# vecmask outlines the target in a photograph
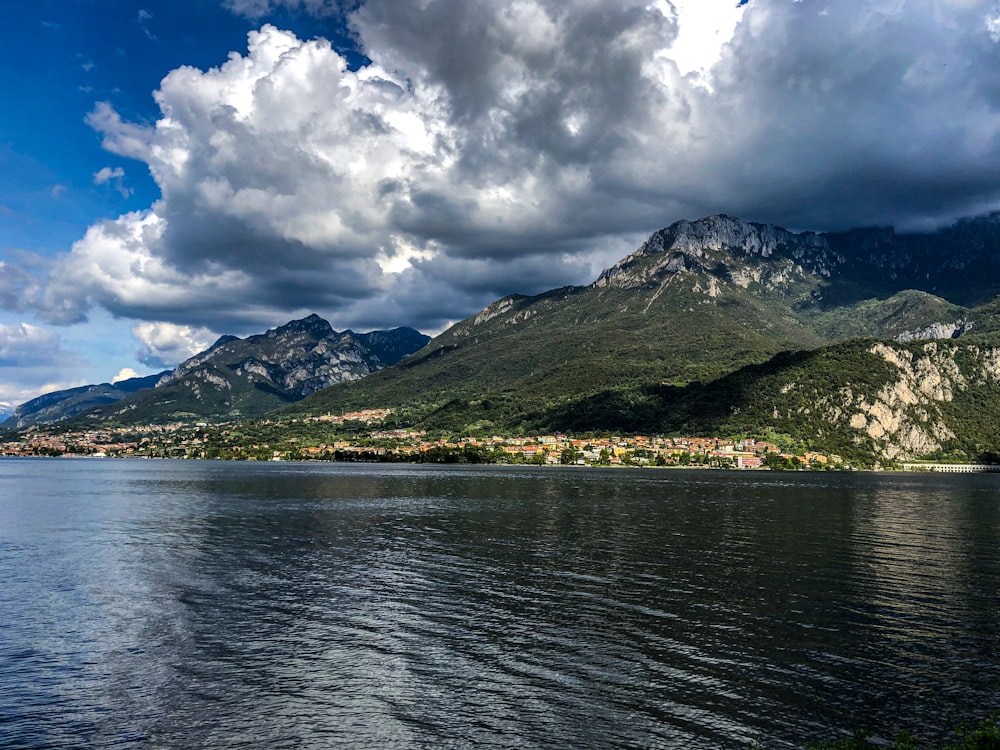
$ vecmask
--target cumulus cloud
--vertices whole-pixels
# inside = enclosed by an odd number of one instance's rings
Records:
[[[733,34],[720,26],[709,72],[682,58],[687,3],[586,0],[426,0],[420,4],[371,0],[350,11],[347,21],[369,63],[355,70],[324,39],[305,41],[267,24],[249,35],[247,51],[206,72],[185,66],[167,74],[155,96],[162,116],[151,126],[127,122],[107,103],[98,104],[88,119],[110,152],[146,163],[163,196],[151,208],[92,226],[53,273],[38,301],[49,321],[79,321],[94,304],[129,318],[238,331],[316,309],[340,326],[413,324],[433,329],[508,292],[534,292],[555,284],[586,282],[623,253],[622,238],[639,236],[680,218],[723,212],[798,228],[831,229],[863,224],[930,225],[1000,207],[1000,95],[996,8],[967,0],[755,0],[741,9]],[[280,6],[320,14],[344,9],[332,0],[227,0],[230,9],[256,18]]]
[[[207,349],[218,336],[207,328],[173,324],[162,322],[147,322],[138,324],[132,328],[133,337],[140,343],[140,348],[136,353],[137,359],[145,365],[155,368],[171,367],[186,359]]]

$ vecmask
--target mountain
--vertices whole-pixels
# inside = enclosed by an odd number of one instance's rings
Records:
[[[170,371],[166,371],[157,374],[129,379],[117,382],[82,386],[48,393],[26,402],[13,409],[9,418],[0,424],[0,428],[11,429],[21,429],[37,424],[51,424],[67,420],[94,408],[115,403],[139,390],[151,388]]]
[[[1000,339],[974,336],[959,340],[893,342],[868,339],[837,343],[814,350],[782,353],[763,364],[748,366],[714,381],[681,387],[652,385],[627,391],[604,391],[548,413],[534,415],[536,429],[545,430],[552,424],[569,431],[582,424],[588,429],[718,435],[777,433],[794,436],[813,449],[835,453],[861,464],[927,458],[950,460],[996,460],[1000,438]]]
[[[412,328],[403,327],[387,331],[377,331],[361,334],[354,334],[359,341],[380,360],[383,365],[388,367],[396,364],[409,355],[419,350],[430,341],[430,337]]]
[[[430,338],[410,328],[359,334],[350,331],[338,332],[316,314],[243,339],[226,335],[207,350],[183,362],[156,382],[154,388],[138,392],[109,407],[91,412],[86,418],[132,424],[207,419],[254,417],[295,401],[330,385],[361,378],[398,362],[427,343]]]
[[[652,235],[638,250],[606,270],[589,286],[560,288],[535,296],[508,295],[450,328],[405,362],[360,381],[319,391],[286,411],[295,414],[334,412],[361,407],[396,407],[426,425],[459,430],[525,427],[531,415],[605,390],[710,381],[747,365],[764,363],[781,351],[809,349],[855,337],[918,339],[1000,329],[996,297],[1000,272],[1000,216],[991,215],[930,234],[900,234],[882,228],[836,234],[794,233],[778,227],[721,216],[678,222]]]

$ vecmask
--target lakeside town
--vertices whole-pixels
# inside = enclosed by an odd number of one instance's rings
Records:
[[[809,451],[791,452],[768,440],[756,438],[633,436],[574,436],[560,433],[522,436],[456,436],[430,435],[424,430],[385,427],[381,424],[392,414],[389,409],[371,409],[336,415],[213,425],[203,422],[55,431],[34,428],[0,444],[0,456],[84,456],[269,461],[308,460],[500,463],[551,465],[716,467],[746,470],[847,468],[839,456]]]
[[[520,436],[461,436],[430,434],[425,430],[384,426],[393,414],[390,409],[380,408],[330,415],[215,424],[180,422],[135,426],[61,430],[36,426],[6,440],[0,437],[0,457],[78,457],[266,461],[328,461],[442,463],[470,463],[639,467],[712,468],[744,470],[851,470],[862,468],[885,468],[953,473],[999,472],[998,464],[914,462],[880,466],[857,466],[837,455],[807,450],[782,435],[784,445],[763,437],[738,437],[610,435],[575,436],[562,433]]]

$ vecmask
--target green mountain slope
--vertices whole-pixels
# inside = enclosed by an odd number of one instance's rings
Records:
[[[828,342],[861,336],[885,338],[958,335],[967,329],[976,312],[932,293],[939,285],[930,272],[932,242],[922,235],[901,236],[881,230],[835,235],[795,234],[776,227],[721,216],[678,223],[653,235],[643,246],[585,287],[564,287],[534,297],[507,296],[446,331],[406,362],[360,381],[322,390],[289,409],[287,413],[326,413],[366,407],[398,407],[428,425],[453,428],[510,428],[523,422],[527,414],[609,389],[712,380],[745,365],[764,362],[780,351],[816,347]],[[993,261],[985,241],[961,252],[956,243],[974,234],[970,224],[933,237],[978,274]],[[993,278],[965,277],[963,299],[976,299]],[[991,241],[999,225],[992,217],[983,221],[982,236]],[[914,267],[901,264],[895,252],[910,260]],[[957,268],[945,268],[953,278]]]
[[[970,313],[968,309],[923,291],[905,290],[884,299],[865,299],[850,305],[803,312],[818,333],[825,339],[831,341],[862,337],[897,338],[948,338],[974,328],[968,321]]]
[[[1000,448],[1000,336],[949,340],[898,342],[854,340],[807,351],[781,353],[764,364],[745,367],[715,381],[681,387],[659,386],[611,390],[532,416],[527,423],[536,430],[603,430],[703,435],[732,435],[771,432],[787,434],[817,450],[832,452],[859,462],[935,458],[978,460]]]

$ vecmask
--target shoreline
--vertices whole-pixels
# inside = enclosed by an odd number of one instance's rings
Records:
[[[197,461],[224,463],[249,463],[330,464],[375,464],[449,466],[507,466],[523,468],[596,469],[622,470],[713,471],[719,472],[824,473],[850,472],[890,474],[1000,474],[1000,464],[909,462],[902,463],[899,467],[887,467],[866,468],[841,466],[831,467],[772,468],[767,466],[739,468],[733,466],[679,465],[574,463],[570,464],[521,462],[429,461],[410,460],[394,458],[375,459],[295,458],[273,458],[264,460],[252,458],[230,457],[107,455],[76,453],[63,453],[58,455],[26,454],[0,454],[0,459],[52,460],[57,459],[84,460]]]

